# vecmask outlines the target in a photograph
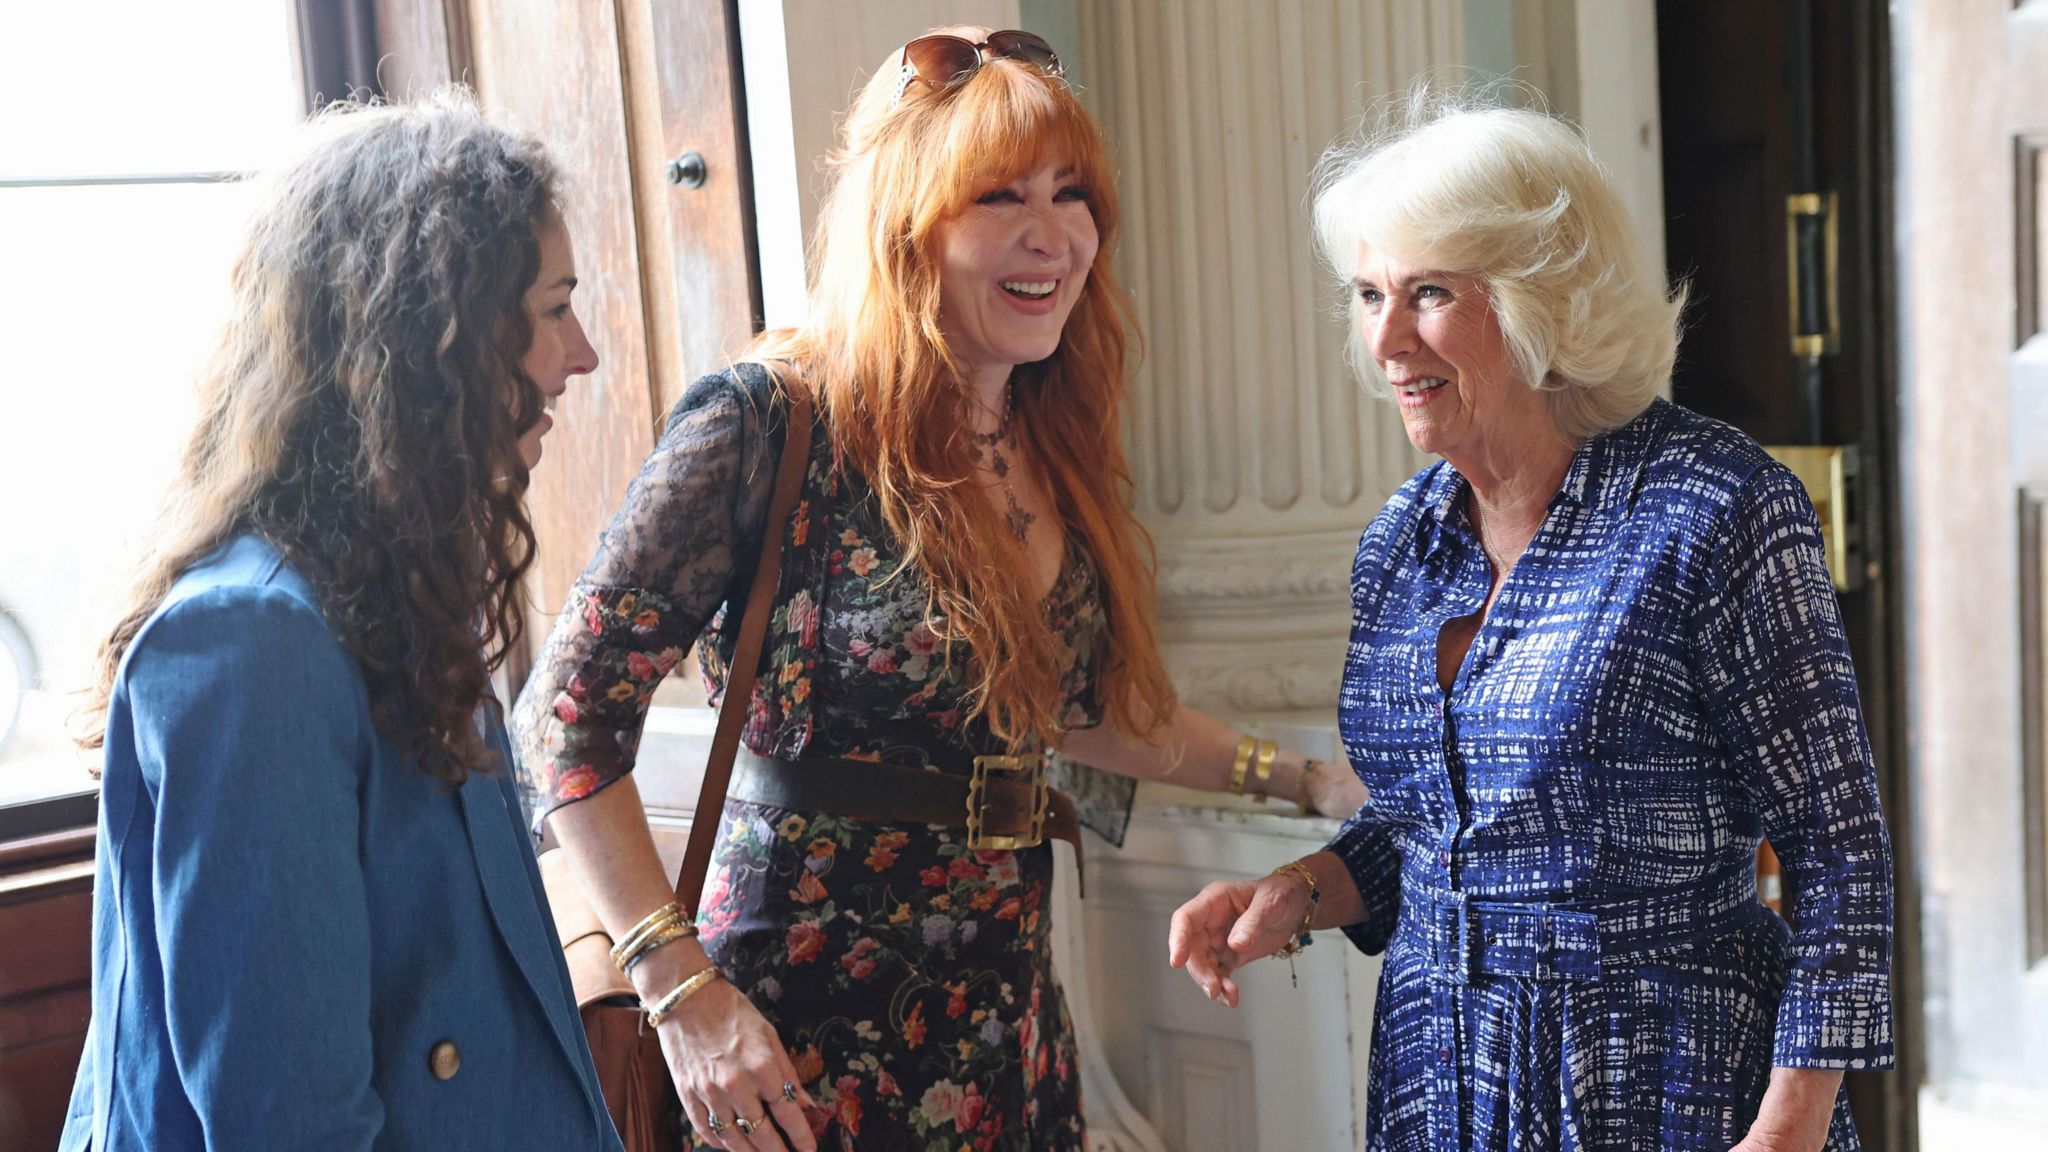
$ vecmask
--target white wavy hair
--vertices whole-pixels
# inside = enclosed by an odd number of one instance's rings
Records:
[[[1577,128],[1546,113],[1502,106],[1490,89],[1441,92],[1424,85],[1384,105],[1375,126],[1329,148],[1317,167],[1312,220],[1323,255],[1344,286],[1351,323],[1349,357],[1367,390],[1390,397],[1387,380],[1367,345],[1352,279],[1361,241],[1383,255],[1441,272],[1474,275],[1481,281],[1499,321],[1517,378],[1549,395],[1549,411],[1559,433],[1578,441],[1625,424],[1649,406],[1672,373],[1686,293],[1653,281],[1620,196]]]

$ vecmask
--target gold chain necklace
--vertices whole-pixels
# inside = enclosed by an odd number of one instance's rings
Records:
[[[1028,544],[1028,533],[1037,516],[1022,508],[1010,479],[1010,463],[1001,450],[1005,446],[1021,456],[1021,449],[1014,435],[1014,383],[1006,383],[1003,414],[997,428],[991,433],[973,433],[971,451],[977,463],[988,468],[1001,482],[1006,500],[1005,522],[1010,532],[1022,544]]]
[[[1487,536],[1481,504],[1475,492],[1471,498],[1471,507],[1474,532],[1483,553],[1494,570],[1496,583],[1503,582],[1514,564],[1507,560],[1490,545]]]

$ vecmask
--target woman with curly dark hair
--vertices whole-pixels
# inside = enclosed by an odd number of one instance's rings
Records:
[[[489,674],[521,635],[516,589],[535,551],[522,499],[557,397],[598,361],[569,302],[576,280],[555,167],[538,142],[487,124],[468,97],[451,91],[405,107],[341,107],[318,118],[300,155],[277,172],[234,269],[232,317],[202,385],[197,425],[127,610],[103,645],[84,744],[105,749],[95,892],[93,1019],[62,1148],[615,1148],[528,843]]]

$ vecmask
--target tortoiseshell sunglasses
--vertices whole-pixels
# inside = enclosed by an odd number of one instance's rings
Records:
[[[1043,37],[1017,29],[991,32],[987,39],[978,43],[952,34],[934,34],[913,39],[904,46],[894,100],[898,104],[912,81],[921,81],[935,90],[943,91],[963,83],[976,72],[987,58],[1001,57],[1028,63],[1055,77],[1063,77],[1064,70],[1057,54]]]

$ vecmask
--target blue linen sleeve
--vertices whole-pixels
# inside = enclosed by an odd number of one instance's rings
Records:
[[[1386,949],[1395,928],[1399,913],[1401,857],[1391,831],[1381,819],[1377,819],[1370,800],[1342,824],[1326,848],[1344,863],[1361,896],[1366,918],[1341,930],[1365,954],[1378,954]],[[1376,597],[1383,592],[1396,560],[1394,542],[1412,531],[1413,512],[1418,496],[1436,470],[1428,469],[1407,481],[1362,533],[1352,570],[1351,593],[1353,628],[1340,694],[1341,729],[1349,727],[1367,708],[1358,690],[1364,677],[1362,632]]]
[[[1892,858],[1854,673],[1813,507],[1802,485],[1787,469],[1769,462],[1739,492],[1710,560],[1691,634],[1705,704],[1783,866],[1793,928],[1793,959],[1777,1020],[1772,1062],[1786,1067],[1881,1068],[1893,1064],[1893,1014],[1889,982],[1892,929]]]
[[[360,844],[362,770],[373,740],[362,678],[317,611],[279,589],[227,586],[173,605],[140,636],[124,672],[141,767],[157,808],[152,861],[158,939],[163,963],[163,1010],[178,1074],[210,1148],[369,1149],[383,1125],[384,1111],[372,1087],[370,930]]]

